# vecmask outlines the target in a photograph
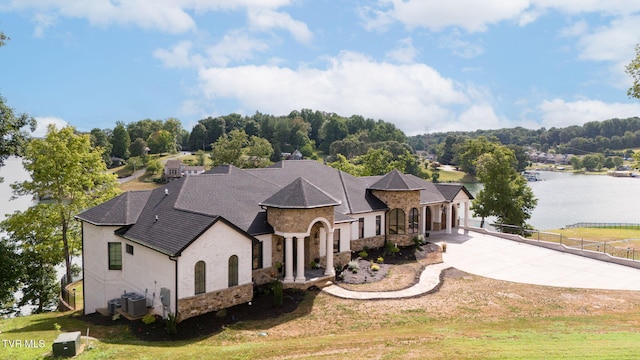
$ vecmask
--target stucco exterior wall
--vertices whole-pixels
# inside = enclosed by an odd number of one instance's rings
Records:
[[[218,221],[183,251],[178,260],[178,288],[179,300],[195,296],[195,264],[199,261],[205,261],[205,293],[213,292],[228,288],[228,268],[229,258],[235,254],[238,258],[238,285],[252,284],[252,239],[234,229],[222,221]]]
[[[153,307],[156,314],[163,315],[162,304],[160,298],[160,291],[162,287],[169,289],[171,294],[171,307],[166,311],[175,312],[175,264],[168,256],[122,238],[113,233],[120,227],[110,226],[97,226],[84,222],[82,227],[84,246],[83,253],[84,289],[84,313],[89,314],[95,312],[97,308],[106,308],[109,300],[120,297],[124,292],[134,292],[144,295],[146,289],[147,305]],[[108,270],[108,242],[120,242],[122,246],[122,270]],[[126,244],[133,246],[133,255],[126,252]]]

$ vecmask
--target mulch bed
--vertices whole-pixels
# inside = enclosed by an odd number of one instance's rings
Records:
[[[291,289],[285,289],[283,293],[283,307],[274,306],[272,293],[260,292],[255,294],[251,304],[241,304],[228,308],[224,311],[209,313],[187,319],[177,324],[177,334],[167,334],[165,321],[158,316],[154,323],[146,324],[140,320],[131,321],[121,318],[116,320],[96,313],[82,316],[81,319],[91,324],[105,326],[128,325],[131,333],[138,338],[145,341],[166,341],[187,340],[214,334],[223,330],[225,326],[242,321],[259,320],[277,317],[296,310],[304,298],[306,293],[310,291],[317,291],[317,288],[312,288],[306,291]]]

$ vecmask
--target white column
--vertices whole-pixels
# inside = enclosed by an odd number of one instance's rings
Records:
[[[452,232],[451,221],[452,223],[452,203],[448,203],[447,205],[446,220],[446,233],[449,234]]]
[[[306,279],[304,273],[304,267],[305,263],[304,254],[304,237],[300,235],[297,239],[297,243],[296,266],[297,264],[295,282],[305,282]]]
[[[286,256],[285,263],[285,275],[284,282],[294,282],[293,271],[293,241],[292,237],[285,237],[285,252]]]
[[[464,218],[464,227],[468,229],[469,225],[470,209],[470,203],[468,200],[464,202],[464,209],[465,213]]]
[[[420,213],[419,226],[419,233],[422,235],[424,235],[426,231],[426,225],[425,227],[426,221],[426,206],[423,206],[419,209],[421,209]]]
[[[321,257],[326,255],[327,254],[325,250],[327,249],[326,242],[327,238],[326,237],[326,231],[323,227],[319,229],[319,256]]]
[[[334,267],[333,250],[333,231],[328,231],[326,234],[326,262],[325,275],[335,275]]]

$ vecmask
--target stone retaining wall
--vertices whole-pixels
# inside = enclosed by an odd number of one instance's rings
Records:
[[[202,294],[178,300],[178,321],[182,321],[192,317],[226,308],[251,301],[253,297],[253,283],[241,285],[222,290]]]
[[[385,235],[376,236],[352,240],[350,244],[351,251],[358,252],[362,250],[366,247],[371,249],[380,248],[384,247],[385,243]]]

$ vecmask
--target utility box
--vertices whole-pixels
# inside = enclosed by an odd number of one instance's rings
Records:
[[[52,346],[53,348],[53,357],[71,357],[76,356],[80,349],[81,343],[81,333],[79,331],[75,332],[61,333],[55,340]]]

